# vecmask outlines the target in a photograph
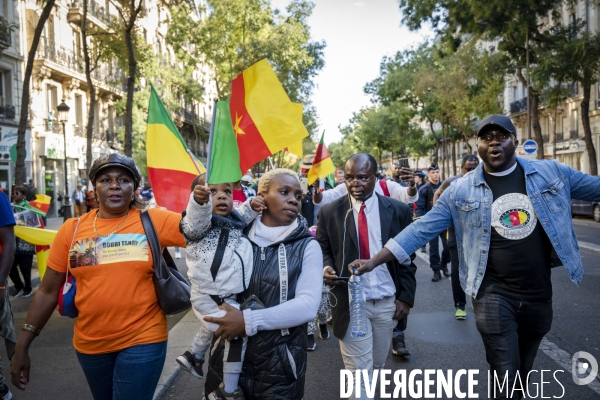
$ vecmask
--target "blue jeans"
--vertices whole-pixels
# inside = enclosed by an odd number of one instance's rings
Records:
[[[94,400],[125,400],[134,399],[139,400],[152,399],[166,359],[167,341],[157,343],[137,345],[119,351],[103,354],[85,354],[77,352],[77,356],[93,396]]]
[[[495,294],[486,293],[479,299],[473,299],[473,304],[477,328],[483,340],[486,351],[486,358],[490,366],[491,372],[498,377],[500,385],[508,374],[508,393],[505,386],[503,392],[496,388],[496,398],[514,398],[519,399],[522,392],[515,390],[515,396],[511,396],[511,391],[518,372],[524,386],[526,385],[527,375],[531,370],[541,341],[546,333],[550,330],[553,316],[552,302],[531,302],[514,300]],[[493,387],[490,389],[493,396]]]

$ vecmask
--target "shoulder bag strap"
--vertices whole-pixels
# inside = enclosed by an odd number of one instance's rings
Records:
[[[160,263],[161,257],[165,260],[166,265],[171,268],[177,269],[176,265],[170,254],[166,248],[164,250],[161,255],[161,247],[159,239],[157,235],[156,230],[148,210],[143,210],[141,213],[141,221],[146,234],[148,244],[152,253],[154,269],[156,275],[157,266],[160,270],[161,262]]]
[[[279,274],[280,282],[280,304],[285,303],[288,298],[288,292],[289,288],[288,281],[288,274],[287,259],[285,246],[282,242],[279,246],[278,251]],[[284,336],[289,335],[289,329],[285,328],[281,330],[281,335]]]
[[[160,265],[160,261],[161,253],[160,251],[161,247],[154,225],[150,216],[147,210],[143,210],[141,213],[141,220],[147,239],[152,255],[154,268],[156,274],[156,267]]]
[[[78,217],[76,226],[73,234],[71,243],[68,250],[67,269],[66,271],[65,282],[63,289],[63,294],[69,291],[71,285],[68,281],[70,270],[69,265],[70,267],[70,251],[73,245],[80,221],[80,217]]]

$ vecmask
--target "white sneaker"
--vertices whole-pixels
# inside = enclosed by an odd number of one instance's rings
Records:
[[[181,259],[182,257],[180,252],[179,250],[175,252],[175,258],[177,259]]]

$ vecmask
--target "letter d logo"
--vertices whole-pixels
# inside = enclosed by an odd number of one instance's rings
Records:
[[[583,351],[579,351],[573,355],[572,362],[572,375],[574,383],[578,385],[587,385],[591,383],[595,379],[598,374],[598,363],[596,359],[590,354]],[[591,367],[591,371],[589,375],[583,379],[578,376],[583,374],[587,371],[588,367]],[[585,359],[587,362],[578,362],[578,359]]]

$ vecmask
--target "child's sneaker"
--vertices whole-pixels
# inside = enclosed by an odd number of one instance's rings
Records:
[[[0,400],[11,400],[13,397],[11,392],[8,387],[4,384],[1,388],[0,386]]]
[[[193,354],[187,351],[175,360],[188,372],[199,379],[203,379],[203,374],[202,367],[205,359],[197,359]]]
[[[229,393],[225,392],[223,383],[222,382],[218,388],[208,395],[208,400],[245,400],[242,390],[238,385],[237,389],[233,393]]]

